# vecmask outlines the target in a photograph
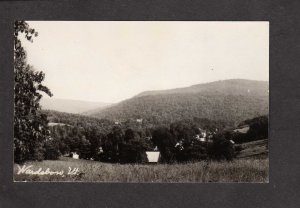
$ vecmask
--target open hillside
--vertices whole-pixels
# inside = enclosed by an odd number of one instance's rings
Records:
[[[236,148],[240,149],[236,157],[239,158],[268,158],[268,151],[269,153],[268,146],[268,139],[263,139],[261,140],[260,140],[238,144],[237,143]]]
[[[113,106],[94,112],[91,116],[99,118],[105,118],[110,120],[119,121],[130,119],[137,119],[141,118],[152,123],[167,124],[178,120],[189,119],[194,117],[205,118],[212,120],[222,120],[231,124],[235,124],[247,119],[262,115],[268,114],[269,99],[268,92],[268,82],[261,81],[239,80],[228,80],[196,85],[190,87],[159,91],[149,91],[143,92],[132,98],[119,103]]]

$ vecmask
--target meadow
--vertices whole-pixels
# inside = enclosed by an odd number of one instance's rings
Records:
[[[60,160],[53,161],[51,160],[47,160],[40,162],[34,161],[25,163],[18,166],[22,167],[24,165],[28,166],[32,165],[31,168],[34,172],[40,168],[45,171],[48,167],[52,171],[64,171],[64,175],[31,175],[23,173],[18,174],[19,169],[17,164],[14,165],[14,181],[68,181],[91,182],[140,182],[144,183],[173,182],[180,183],[203,182],[251,182],[264,183],[269,181],[269,159],[237,159],[230,162],[205,161],[197,162],[193,162],[182,164],[118,164],[104,163],[95,161],[83,160],[77,160],[65,157],[61,157]],[[67,175],[69,167],[72,169],[74,168],[78,168],[76,175]]]

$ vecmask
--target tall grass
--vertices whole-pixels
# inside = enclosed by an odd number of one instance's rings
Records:
[[[15,181],[73,181],[96,182],[179,182],[268,182],[269,178],[269,163],[268,159],[241,159],[230,162],[217,162],[213,161],[207,162],[200,162],[181,164],[156,164],[152,165],[132,164],[112,164],[93,161],[81,160],[76,160],[65,158],[60,159],[62,160],[54,161],[30,162],[25,163],[25,165],[33,165],[32,169],[36,170],[40,168],[44,169],[49,168],[54,171],[64,170],[67,174],[68,167],[75,168],[79,168],[79,174],[75,175],[57,176],[44,175],[44,176],[17,174],[18,168],[16,163],[14,167],[14,177]]]

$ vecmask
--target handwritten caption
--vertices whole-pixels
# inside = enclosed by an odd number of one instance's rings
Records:
[[[55,175],[59,176],[64,177],[67,175],[71,175],[75,176],[80,174],[79,169],[80,168],[74,168],[68,167],[68,171],[65,172],[64,170],[52,170],[49,168],[44,169],[42,168],[38,168],[37,170],[33,170],[33,165],[28,165],[30,166],[24,165],[22,167],[18,165],[17,167],[18,167],[17,175],[23,174],[30,175],[41,175],[39,176],[46,175]]]

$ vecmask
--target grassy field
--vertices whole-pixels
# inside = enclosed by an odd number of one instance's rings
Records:
[[[266,139],[262,140],[259,140],[245,143],[236,145],[242,149],[237,156],[237,158],[244,158],[242,159],[249,158],[267,158],[268,156],[268,149],[267,144],[268,146],[268,140]]]
[[[64,171],[64,176],[58,175],[31,175],[23,173],[18,174],[19,169],[17,164],[14,165],[14,181],[72,181],[95,182],[163,182],[231,182],[268,182],[269,178],[269,163],[268,159],[240,159],[229,162],[201,162],[181,164],[158,164],[152,165],[130,164],[112,164],[93,161],[81,160],[76,160],[63,157],[57,161],[28,162],[23,165],[32,165],[31,169],[35,171],[41,168],[45,171],[48,167],[51,171]],[[76,175],[68,175],[67,172],[69,167],[80,169]]]

